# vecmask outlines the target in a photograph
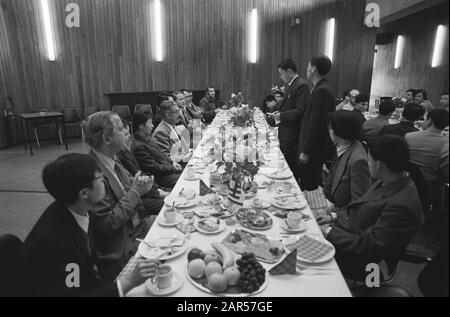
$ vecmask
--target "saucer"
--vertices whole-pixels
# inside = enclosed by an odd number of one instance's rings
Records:
[[[158,218],[158,224],[165,227],[170,227],[175,226],[182,222],[184,218],[183,217],[181,214],[177,214],[177,218],[176,218],[175,222],[171,222],[171,223],[166,222],[166,220],[164,216]]]
[[[195,176],[191,177],[187,177],[189,176],[186,174],[183,179],[187,181],[195,181],[200,179],[200,177],[196,172]]]
[[[145,284],[145,285],[147,289],[152,295],[161,296],[168,295],[173,293],[177,291],[183,284],[183,280],[179,277],[177,273],[173,272],[172,284],[168,288],[160,289],[156,285],[152,283],[152,279],[148,279]]]
[[[283,229],[289,232],[293,233],[297,233],[305,231],[308,227],[306,222],[302,221],[300,224],[299,228],[290,228],[288,225],[286,220],[283,220],[280,225],[282,229]]]
[[[254,200],[253,199],[252,205],[253,207],[258,208],[266,209],[270,207],[271,206],[270,202],[269,202],[265,200],[261,200],[259,199],[261,203],[261,206],[256,205]]]

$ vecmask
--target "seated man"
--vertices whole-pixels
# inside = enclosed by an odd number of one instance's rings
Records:
[[[50,163],[44,168],[42,176],[45,187],[55,200],[44,212],[28,236],[22,248],[22,256],[24,279],[27,290],[26,295],[33,296],[122,296],[154,275],[159,263],[152,260],[139,260],[139,265],[133,270],[124,274],[116,283],[99,277],[96,265],[96,242],[92,232],[88,210],[105,197],[105,187],[102,173],[98,169],[96,161],[88,155],[82,154],[67,154]],[[77,283],[76,287],[66,284],[68,280]]]
[[[409,133],[405,135],[405,139],[409,146],[410,150],[411,162],[420,167],[426,183],[428,190],[431,196],[434,211],[439,211],[441,204],[441,186],[449,181],[449,138],[442,134],[443,129],[449,126],[449,119],[448,112],[443,109],[435,109],[428,114],[431,121],[431,125],[428,129],[421,131]]]
[[[355,99],[355,103],[353,107],[353,110],[356,115],[361,126],[365,123],[366,119],[365,118],[364,113],[368,111],[369,105],[369,98],[367,95],[363,94],[359,94]]]
[[[186,104],[186,109],[192,119],[202,120],[203,118],[203,109],[197,106],[193,103],[193,92],[185,89],[182,91],[184,95]]]
[[[186,129],[182,129],[180,135],[175,126],[179,119],[180,115],[180,110],[174,102],[168,101],[163,101],[160,106],[160,111],[163,119],[153,133],[153,138],[163,154],[169,157],[173,162],[182,162],[187,163],[191,156],[192,152],[190,149],[190,132]]]
[[[358,90],[354,89],[352,89],[352,90],[344,92],[343,101],[336,107],[336,111],[343,110],[347,110],[352,111],[354,107],[356,104],[356,98],[360,93]]]
[[[214,119],[216,114],[220,109],[217,107],[216,102],[216,95],[215,88],[211,87],[206,88],[206,93],[204,97],[200,100],[199,107],[203,109],[203,115],[205,122],[205,123],[210,124],[213,120]]]
[[[443,92],[441,95],[440,99],[440,103],[439,108],[446,110],[448,113],[449,111],[449,93],[447,92]]]
[[[326,237],[336,248],[336,259],[344,275],[359,278],[366,276],[365,267],[370,263],[378,263],[383,260],[396,261],[404,251],[415,231],[423,225],[423,215],[421,205],[416,188],[413,181],[408,174],[404,172],[408,165],[409,159],[409,149],[407,143],[401,138],[397,136],[380,136],[371,140],[369,144],[369,168],[371,176],[378,180],[364,196],[353,202],[346,208],[345,215],[338,217],[333,225],[320,226],[322,231]]]
[[[131,135],[129,130],[129,126],[125,126],[126,144],[126,148],[124,148],[116,154],[117,157],[124,168],[132,175],[136,175],[141,169],[135,157],[131,152],[132,140]],[[154,198],[159,198],[163,199],[170,194],[170,190],[165,189],[161,188],[159,184],[155,182],[151,190],[143,199]],[[138,113],[134,113],[145,117],[151,119],[151,116],[148,114]],[[146,174],[153,175],[153,173],[149,173],[142,171]],[[153,128],[153,122],[152,125]]]
[[[334,205],[327,209],[329,215],[323,217],[319,220],[319,224],[330,223],[336,218],[338,213],[345,209],[350,203],[355,201],[362,197],[368,190],[371,184],[370,175],[367,161],[368,159],[366,151],[364,147],[358,140],[360,136],[361,127],[357,119],[352,112],[343,110],[330,113],[330,123],[329,128],[331,140],[337,147],[337,155],[333,162],[327,179],[324,186],[324,191],[325,197]]]
[[[137,173],[134,177],[124,168],[116,156],[118,152],[126,146],[126,133],[122,122],[117,114],[109,111],[102,111],[88,117],[85,129],[86,141],[91,148],[89,153],[97,162],[100,169],[105,175],[106,195],[101,201],[93,205],[91,209],[93,232],[96,241],[99,271],[102,276],[113,278],[118,275],[128,260],[136,253],[139,242],[135,238],[144,238],[154,220],[154,215],[159,213],[164,203],[161,198],[145,198],[153,186],[153,177],[141,176],[141,172]]]
[[[387,100],[382,102],[379,106],[379,114],[377,118],[370,119],[365,122],[362,127],[362,139],[367,142],[371,138],[379,135],[381,131],[384,127],[389,125],[389,120],[395,110],[395,103],[391,100]]]
[[[182,165],[172,161],[169,156],[162,152],[152,137],[153,124],[151,118],[139,113],[135,113],[132,120],[133,124],[134,136],[132,147],[132,151],[142,171],[149,174],[154,175],[157,183],[165,187],[173,188],[177,182],[181,172],[182,172]]]
[[[395,135],[403,137],[408,133],[418,131],[414,124],[424,115],[424,110],[420,105],[412,103],[405,105],[402,114],[402,119],[400,123],[383,127],[379,135]]]

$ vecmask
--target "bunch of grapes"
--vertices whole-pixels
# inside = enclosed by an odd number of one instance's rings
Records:
[[[247,293],[251,293],[259,289],[265,280],[265,276],[266,270],[262,266],[257,260],[253,253],[244,253],[236,262],[239,268],[240,273],[240,278],[238,282],[238,286],[241,291]]]

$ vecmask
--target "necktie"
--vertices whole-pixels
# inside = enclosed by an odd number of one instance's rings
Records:
[[[131,179],[129,172],[122,166],[120,162],[118,162],[118,159],[115,159],[115,163],[114,170],[116,173],[123,186],[125,187],[126,191],[127,191],[130,189],[131,185]]]

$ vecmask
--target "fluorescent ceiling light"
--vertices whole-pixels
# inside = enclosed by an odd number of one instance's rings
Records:
[[[55,48],[53,38],[50,16],[50,10],[48,0],[41,0],[41,8],[42,16],[44,24],[45,39],[47,44],[47,49],[48,59],[51,61],[55,61],[56,58],[55,53]]]
[[[396,51],[394,67],[396,69],[400,68],[400,67],[402,63],[403,53],[405,44],[405,40],[404,36],[400,35],[399,35],[397,39]]]
[[[334,47],[335,33],[335,18],[332,18],[328,20],[327,33],[327,37],[326,50],[325,54],[329,57],[332,62],[333,60]]]
[[[250,63],[255,63],[257,62],[258,50],[258,18],[257,9],[252,9],[250,13],[250,23],[249,28],[250,26],[249,35],[249,59]]]
[[[443,25],[439,25],[437,29],[433,53],[432,63],[432,67],[434,68],[440,66],[442,61],[442,57],[444,45],[446,29]]]

